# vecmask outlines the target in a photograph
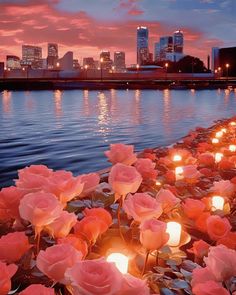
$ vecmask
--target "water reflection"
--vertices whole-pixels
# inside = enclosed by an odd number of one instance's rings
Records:
[[[12,92],[10,91],[4,90],[2,93],[2,97],[3,111],[4,113],[9,114],[12,112],[12,99],[11,101],[12,96]]]
[[[106,142],[106,137],[109,133],[109,129],[111,129],[108,127],[109,123],[109,115],[108,106],[105,94],[103,92],[99,92],[98,95],[98,105],[99,111],[98,120],[99,130],[97,131],[103,135],[105,139],[104,139]]]
[[[62,92],[61,90],[58,90],[54,91],[54,101],[55,113],[56,117],[59,117],[59,119],[62,115]]]

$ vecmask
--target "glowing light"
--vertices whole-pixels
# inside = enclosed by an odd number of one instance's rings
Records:
[[[120,253],[113,253],[109,255],[106,260],[108,261],[106,262],[114,262],[117,268],[121,273],[126,274],[128,270],[128,257],[127,257],[124,255]]]
[[[224,206],[224,202],[225,202],[223,197],[219,196],[213,196],[212,199],[212,211],[219,210],[223,210]]]
[[[222,137],[223,136],[223,132],[222,131],[218,131],[218,133],[217,131],[215,137],[218,138]]]
[[[182,157],[181,156],[177,154],[178,155],[174,155],[173,160],[174,162],[178,162],[182,160]]]
[[[216,153],[215,156],[215,162],[217,163],[221,161],[223,156],[223,154],[221,153]]]
[[[231,152],[235,152],[236,150],[236,145],[229,145],[229,149]]]
[[[233,121],[228,124],[231,126],[236,126],[236,122]]]
[[[221,130],[223,133],[227,133],[227,129],[226,128],[222,128]]]
[[[215,144],[219,143],[219,139],[215,138],[213,138],[212,141],[213,144]]]
[[[181,232],[181,225],[179,223],[175,222],[168,222],[166,231],[169,235],[169,239],[167,243],[167,245],[175,247],[179,245],[180,244]]]
[[[176,167],[175,170],[176,180],[184,179],[183,178],[183,167]]]
[[[158,186],[161,186],[162,184],[162,183],[158,181],[157,180],[155,184]]]

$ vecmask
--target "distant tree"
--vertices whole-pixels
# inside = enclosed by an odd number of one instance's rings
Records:
[[[176,68],[177,72],[190,73],[201,73],[208,72],[207,68],[204,65],[203,60],[202,62],[199,58],[188,55],[180,59],[176,64]]]

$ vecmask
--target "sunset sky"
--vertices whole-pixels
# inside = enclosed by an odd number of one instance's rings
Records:
[[[136,63],[136,29],[138,25],[148,26],[150,39],[149,46],[151,52],[153,52],[153,45],[162,35],[171,35],[177,29],[184,30],[184,53],[200,57],[205,63],[207,55],[213,46],[236,46],[236,0],[231,0],[0,0],[0,60],[4,61],[7,54],[14,54],[21,57],[21,44],[28,44],[43,46],[43,58],[47,55],[46,46],[48,42],[55,42],[59,44],[59,55],[62,56],[66,51],[70,50],[74,52],[74,57],[80,60],[84,57],[93,56],[96,60],[101,50],[110,50],[113,58],[113,52],[117,50],[125,51],[127,64]]]

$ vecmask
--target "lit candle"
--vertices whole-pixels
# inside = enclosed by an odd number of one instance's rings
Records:
[[[212,141],[213,144],[215,144],[219,143],[219,139],[215,138],[213,138]]]
[[[224,198],[220,196],[213,196],[212,199],[212,211],[219,210],[223,210],[224,206]]]
[[[231,152],[235,152],[236,150],[236,145],[231,145],[230,144],[229,149]]]
[[[178,155],[174,155],[173,160],[174,162],[178,162],[182,160],[182,157],[181,156],[177,154]]]
[[[162,184],[160,181],[156,181],[156,185],[159,186],[163,185]]]
[[[236,126],[236,122],[232,121],[232,123],[231,121],[229,125],[234,126]]]
[[[183,167],[176,167],[175,170],[176,180],[179,180],[184,178],[183,175]]]
[[[216,131],[215,137],[218,138],[222,137],[223,136],[223,132],[222,131],[218,131],[217,133]]]
[[[218,163],[220,162],[223,156],[223,154],[221,153],[216,153],[215,156],[215,162]]]
[[[172,246],[174,247],[179,245],[180,244],[181,232],[181,225],[179,223],[175,222],[168,222],[166,231],[169,235],[169,239],[167,243],[167,245]]]
[[[128,270],[128,257],[127,257],[124,255],[120,253],[113,253],[109,255],[106,260],[109,262],[114,262],[117,268],[121,273],[126,274]]]
[[[225,132],[226,134],[227,130],[226,128],[222,128],[221,130],[224,134]]]

